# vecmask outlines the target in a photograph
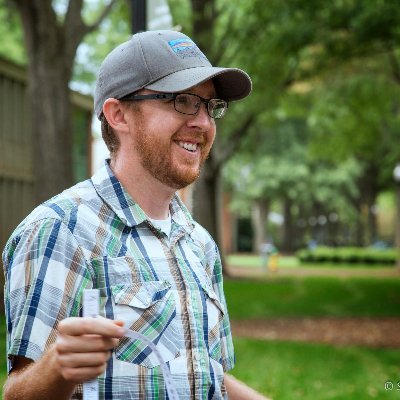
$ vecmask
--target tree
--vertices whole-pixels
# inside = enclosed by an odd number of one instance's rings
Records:
[[[378,194],[383,190],[391,187],[393,166],[400,157],[400,150],[392,144],[400,142],[399,128],[400,118],[398,107],[400,93],[397,86],[393,86],[392,82],[384,75],[375,73],[346,77],[342,77],[337,82],[334,77],[330,82],[329,89],[318,90],[318,95],[310,114],[310,126],[313,133],[311,148],[314,158],[333,161],[338,165],[349,157],[357,159],[362,167],[362,172],[357,181],[360,195],[352,201],[361,216],[365,213],[365,220],[360,219],[358,225],[357,241],[359,245],[368,244],[376,239],[377,226],[374,208]]]
[[[15,6],[20,16],[23,28],[28,58],[29,95],[31,112],[31,124],[33,137],[34,167],[36,201],[41,202],[73,183],[72,168],[72,142],[71,110],[69,84],[72,76],[75,57],[77,49],[85,35],[95,30],[108,14],[116,1],[112,0],[107,4],[94,22],[89,25],[83,19],[83,0],[72,0],[68,2],[64,13],[55,10],[52,0],[8,0],[10,5]]]
[[[207,0],[202,2],[192,0],[191,5],[191,18],[186,18],[186,25],[205,51],[221,64],[242,66],[253,78],[254,90],[245,107],[236,107],[233,119],[229,117],[220,125],[218,140],[195,191],[195,216],[215,235],[218,225],[213,211],[217,209],[218,182],[222,166],[231,155],[246,141],[251,142],[250,133],[258,131],[254,127],[260,127],[260,115],[273,114],[279,105],[279,99],[298,85],[329,79],[329,74],[339,68],[343,71],[356,62],[365,66],[379,53],[379,61],[374,64],[381,70],[390,66],[390,74],[397,80],[399,76],[398,49],[400,10],[398,2],[392,0],[365,3],[356,0],[325,2],[305,0],[293,0],[289,2],[270,1],[267,6],[263,0],[233,2]],[[383,65],[382,58],[387,60],[387,65]],[[358,68],[353,72],[357,73],[362,69]],[[251,145],[257,146],[256,139]]]

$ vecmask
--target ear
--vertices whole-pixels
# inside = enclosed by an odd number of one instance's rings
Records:
[[[127,122],[125,116],[125,108],[122,106],[120,101],[114,98],[108,98],[103,105],[103,113],[109,124],[115,131],[121,132],[125,132],[129,131]]]

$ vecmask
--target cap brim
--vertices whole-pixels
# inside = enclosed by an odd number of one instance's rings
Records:
[[[217,95],[224,100],[231,101],[243,99],[250,94],[252,86],[250,77],[243,71],[239,69],[233,68],[205,67],[195,67],[175,72],[155,82],[145,86],[147,89],[162,92],[178,92],[183,91],[198,85],[208,80],[213,79]]]

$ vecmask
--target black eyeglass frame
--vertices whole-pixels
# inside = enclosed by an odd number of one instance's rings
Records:
[[[174,107],[176,111],[182,114],[189,115],[196,115],[200,108],[199,106],[195,113],[187,113],[180,111],[176,108],[176,104],[175,99],[180,95],[188,95],[196,97],[204,104],[206,105],[207,112],[210,117],[214,119],[221,119],[225,114],[229,104],[226,100],[216,98],[206,99],[198,95],[191,93],[184,93],[181,92],[177,93],[167,93],[145,94],[142,95],[130,94],[118,100],[125,101],[148,100],[174,100]],[[224,109],[223,114],[219,117],[214,117],[210,112],[210,102],[215,101],[215,100],[219,101],[224,102]]]

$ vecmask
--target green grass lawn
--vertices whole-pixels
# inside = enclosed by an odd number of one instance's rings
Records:
[[[400,349],[372,349],[365,347],[340,347],[318,344],[255,340],[257,339],[234,338],[237,363],[231,374],[275,400],[318,400],[400,399],[400,390],[385,391],[383,384],[387,381],[400,382]],[[295,317],[366,317],[400,317],[400,279],[380,278],[291,277],[275,277],[262,280],[225,280],[225,291],[231,319]]]
[[[371,278],[301,277],[274,277],[266,280],[234,280],[226,279],[224,283],[226,297],[231,319],[264,318],[289,317],[320,317],[324,316],[341,317],[389,317],[400,316],[400,279],[386,278]]]
[[[343,400],[390,399],[396,400],[400,399],[400,390],[385,391],[384,386],[385,382],[389,380],[395,383],[400,382],[400,350],[374,349],[359,347],[338,347],[305,343],[277,342],[270,342],[252,339],[235,338],[236,366],[231,372],[234,376],[266,395],[276,400],[326,400],[330,399]]]
[[[248,254],[232,254],[227,256],[227,260],[228,264],[233,266],[247,268],[245,267],[252,268],[261,268],[263,265],[263,261],[262,257],[258,255]],[[293,256],[279,256],[278,262],[278,266],[284,268],[297,267],[301,265],[297,257]]]

